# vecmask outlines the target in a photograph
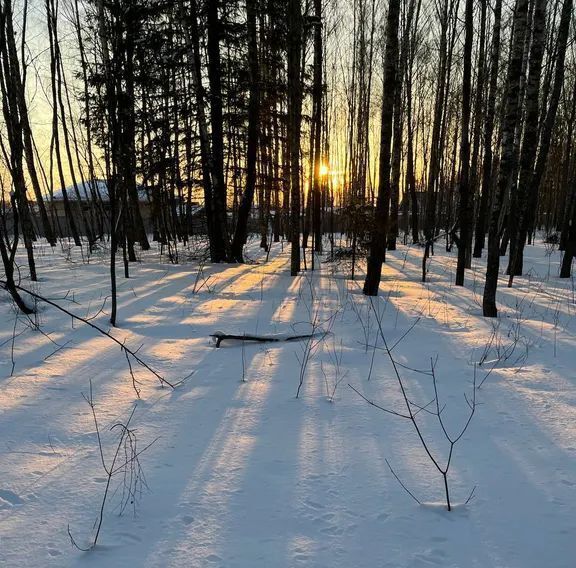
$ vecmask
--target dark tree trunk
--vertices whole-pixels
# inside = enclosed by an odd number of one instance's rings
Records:
[[[496,293],[497,289],[500,263],[500,232],[499,222],[505,194],[510,182],[510,177],[514,167],[515,154],[514,150],[515,134],[519,117],[519,104],[520,84],[524,52],[524,42],[528,17],[528,0],[517,0],[514,18],[514,32],[510,57],[508,67],[505,100],[505,109],[502,128],[501,155],[496,191],[493,202],[489,228],[488,249],[486,277],[483,298],[483,316],[488,317],[497,317]]]
[[[458,247],[458,256],[455,285],[463,287],[467,260],[468,244],[472,226],[472,204],[470,186],[470,137],[469,133],[471,110],[472,59],[473,25],[473,17],[474,5],[473,0],[466,0],[464,62],[462,97],[462,115],[460,161],[461,172],[460,177],[460,202],[459,209],[460,243]]]
[[[303,21],[301,9],[301,0],[289,0],[288,9],[288,98],[287,144],[289,157],[290,181],[290,227],[291,249],[291,275],[296,276],[300,270],[300,151],[302,99],[302,90],[300,74],[302,45]]]
[[[121,101],[120,116],[122,121],[124,163],[124,179],[127,196],[126,202],[127,208],[125,212],[131,222],[127,234],[132,248],[134,241],[138,242],[143,250],[149,250],[150,247],[140,208],[140,201],[136,181],[136,125],[134,51],[138,26],[137,22],[139,5],[131,2],[126,12],[130,19],[125,23],[126,31],[124,39],[125,65],[125,87]]]
[[[13,16],[11,2],[6,0],[0,8],[0,77],[3,115],[10,149],[9,156],[4,151],[6,165],[11,175],[14,191],[12,202],[15,232],[18,228],[18,222],[21,223],[24,242],[27,254],[31,280],[37,280],[35,261],[33,251],[34,228],[32,222],[31,213],[26,193],[26,184],[23,167],[23,160],[24,148],[22,136],[22,122],[19,103],[18,86],[21,80],[20,67],[14,41]],[[13,271],[15,248],[11,257]]]
[[[313,172],[312,217],[312,226],[314,237],[314,251],[321,253],[322,249],[321,202],[321,181],[322,177],[321,168],[322,109],[322,91],[323,83],[322,79],[323,59],[323,55],[322,34],[323,30],[322,21],[322,0],[314,0],[315,13],[314,18],[314,64],[313,91],[312,95],[313,99],[313,111],[312,118],[314,125],[313,156],[313,160],[314,168]]]
[[[221,74],[220,47],[221,23],[219,17],[217,0],[210,0],[207,4],[207,32],[208,76],[210,88],[210,113],[212,148],[212,187],[213,191],[212,202],[214,225],[213,229],[214,247],[214,261],[220,262],[230,259],[230,250],[227,221],[227,195],[224,174],[224,155],[223,112]]]
[[[16,286],[14,278],[14,261],[13,254],[10,254],[8,248],[9,244],[7,235],[0,229],[0,253],[4,269],[5,288],[8,292],[21,312],[28,315],[34,313],[34,309],[30,308],[23,300]],[[17,237],[15,238],[13,244],[13,252],[14,254],[18,243]]]
[[[482,181],[480,202],[475,231],[475,240],[473,256],[477,259],[481,257],[485,242],[486,224],[486,219],[491,196],[493,163],[492,140],[494,132],[494,117],[496,110],[496,101],[498,77],[499,73],[501,26],[502,0],[497,0],[494,9],[494,20],[492,44],[490,78],[489,90],[484,128],[484,157],[482,167]]]
[[[559,104],[564,81],[565,60],[569,36],[570,22],[573,12],[573,0],[564,0],[558,33],[556,57],[556,63],[554,80],[548,108],[541,131],[539,150],[533,175],[528,190],[528,196],[526,202],[526,210],[521,220],[518,238],[518,270],[522,270],[523,251],[529,229],[534,231],[538,196],[546,166]]]
[[[560,271],[560,278],[570,278],[571,276],[573,259],[576,254],[576,207],[573,207],[571,216],[569,222],[568,234]],[[576,195],[576,182],[573,178],[572,183],[572,193]]]
[[[568,184],[572,162],[573,141],[574,135],[574,129],[576,118],[576,82],[575,80],[572,95],[572,102],[569,120],[563,169],[561,181],[561,188],[566,191],[566,197],[564,200],[564,209],[562,215],[562,221],[559,248],[561,251],[565,250],[569,234],[572,212],[575,205],[576,197],[576,184],[571,184],[568,188]]]
[[[388,211],[390,195],[391,151],[391,145],[395,92],[397,81],[398,49],[398,32],[400,8],[400,0],[390,0],[388,10],[386,29],[386,44],[384,64],[384,72],[381,129],[379,175],[379,183],[375,214],[374,225],[371,236],[370,250],[367,262],[367,272],[363,290],[365,295],[374,296],[378,295],[382,266],[384,260],[388,225]]]
[[[521,274],[521,263],[522,249],[520,245],[521,233],[520,228],[523,218],[527,213],[528,194],[532,182],[534,162],[536,156],[538,141],[538,121],[540,113],[539,102],[542,62],[544,54],[546,10],[547,0],[536,0],[534,15],[532,46],[530,54],[528,76],[526,87],[525,122],[520,158],[518,183],[515,189],[516,194],[512,201],[514,205],[509,218],[510,255],[507,272],[510,276],[508,285],[511,286],[515,275]]]
[[[238,218],[231,248],[232,261],[243,262],[243,248],[247,239],[248,220],[252,207],[256,182],[256,163],[258,143],[259,109],[259,73],[256,19],[256,0],[247,0],[246,5],[248,40],[248,62],[250,93],[248,112],[248,134],[246,164],[246,184],[238,211]]]
[[[29,178],[33,189],[37,207],[40,215],[41,224],[44,236],[51,246],[56,246],[56,237],[48,215],[46,207],[40,186],[35,162],[32,131],[28,115],[28,109],[26,101],[26,65],[25,61],[21,61],[22,69],[22,73],[13,74],[13,83],[12,88],[17,93],[18,99],[18,110],[21,123],[24,153]],[[9,45],[8,50],[15,63],[17,60],[17,54],[14,34],[10,33],[6,35],[6,40]],[[22,40],[24,46],[24,37]]]
[[[441,33],[439,43],[439,60],[438,77],[436,85],[436,93],[434,105],[434,113],[430,148],[429,167],[426,194],[426,211],[424,227],[424,234],[427,241],[434,237],[436,221],[436,188],[440,167],[442,152],[441,144],[445,106],[446,82],[448,70],[448,42],[449,16],[452,12],[453,0],[443,0],[441,8],[440,21]]]
[[[46,0],[46,11],[49,36],[50,56],[51,86],[53,112],[52,117],[52,133],[53,147],[55,152],[58,175],[62,194],[66,219],[76,246],[81,246],[81,242],[76,222],[76,216],[72,209],[66,188],[61,156],[58,117],[57,75],[57,56],[56,52],[57,48],[54,28],[56,20],[56,16],[53,12],[54,7],[52,0]]]
[[[199,133],[200,152],[204,199],[204,208],[206,219],[211,261],[218,262],[220,253],[216,247],[217,238],[215,236],[215,222],[213,210],[213,185],[212,181],[213,163],[206,115],[204,89],[202,83],[202,76],[200,42],[197,7],[196,0],[190,0],[190,14],[189,25],[184,25],[184,33],[188,49],[191,53],[192,68],[191,75],[194,90],[196,107],[196,117]],[[184,18],[183,0],[179,4],[181,14]]]

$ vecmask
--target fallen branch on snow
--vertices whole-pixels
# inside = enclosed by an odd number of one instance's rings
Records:
[[[223,341],[226,340],[247,341],[264,342],[276,342],[293,341],[312,338],[318,336],[322,336],[327,333],[323,331],[318,331],[308,334],[295,335],[277,334],[269,335],[233,334],[229,334],[219,331],[217,331],[210,335],[217,349]]]

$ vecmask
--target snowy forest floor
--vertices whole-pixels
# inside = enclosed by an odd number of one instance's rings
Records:
[[[162,388],[153,375],[133,363],[142,398],[136,398],[125,355],[108,339],[49,306],[39,305],[40,332],[15,310],[4,292],[0,302],[0,566],[150,567],[456,567],[573,568],[576,556],[576,355],[574,281],[557,278],[560,254],[540,244],[527,247],[526,272],[509,290],[503,276],[498,293],[500,316],[496,321],[481,317],[484,263],[475,259],[464,289],[454,287],[455,257],[438,246],[430,264],[429,283],[420,283],[421,248],[401,246],[387,256],[379,298],[372,303],[361,292],[361,278],[351,282],[346,267],[324,263],[294,279],[289,276],[289,251],[275,244],[268,261],[253,243],[248,250],[259,263],[200,267],[194,262],[171,266],[152,253],[145,255],[128,280],[119,278],[119,326],[110,333],[138,351],[139,356],[172,383],[188,377],[176,389]],[[32,289],[107,330],[109,302],[99,311],[110,289],[105,255],[83,262],[77,249],[65,252],[38,246],[39,281]],[[413,369],[428,370],[435,359],[440,404],[449,432],[457,433],[468,417],[475,369],[477,386],[493,369],[476,393],[477,409],[469,428],[456,446],[449,475],[454,511],[445,510],[443,479],[430,461],[410,421],[372,407],[347,385],[381,406],[405,413],[403,397],[378,332],[377,312],[411,400],[423,407],[434,398],[432,378]],[[84,397],[91,384],[105,461],[111,463],[120,431],[112,425],[130,420],[142,452],[139,457],[146,483],[137,499],[126,496],[122,471],[113,477],[97,548],[85,553],[71,545],[68,528],[81,548],[90,545],[106,484],[92,413]],[[306,333],[315,318],[329,334],[312,342],[224,343],[216,350],[208,336],[217,330],[233,333]],[[431,451],[445,461],[450,447],[433,413],[422,411],[416,417]],[[401,487],[386,461],[404,485],[422,502],[419,506]]]

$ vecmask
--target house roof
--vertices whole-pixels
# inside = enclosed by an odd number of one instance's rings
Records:
[[[77,185],[81,200],[87,200],[91,199],[91,186],[94,186],[103,201],[109,201],[107,180],[97,179],[92,181],[87,181],[83,183],[78,183]],[[68,198],[75,201],[77,200],[77,194],[74,185],[71,184],[65,188]],[[142,202],[149,202],[147,191],[143,186],[138,185],[139,200]],[[53,193],[53,199],[57,201],[63,200],[63,193],[62,189],[59,189]]]

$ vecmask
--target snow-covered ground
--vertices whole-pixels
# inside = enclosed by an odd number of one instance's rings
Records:
[[[372,305],[342,267],[322,263],[321,270],[290,278],[288,253],[275,246],[268,262],[252,247],[259,264],[211,266],[198,276],[198,264],[168,265],[152,254],[132,268],[132,278],[120,281],[119,327],[111,331],[171,383],[187,378],[176,389],[162,388],[155,377],[133,362],[142,398],[136,398],[125,355],[110,340],[51,307],[39,306],[40,332],[15,311],[4,294],[0,306],[0,566],[153,567],[463,567],[558,568],[576,566],[576,357],[574,281],[557,279],[559,254],[539,245],[527,248],[527,274],[507,290],[503,276],[498,294],[502,316],[496,321],[481,318],[482,264],[475,262],[464,289],[453,287],[455,259],[437,247],[427,284],[420,283],[421,249],[401,247],[387,257],[379,299]],[[434,399],[431,375],[427,374],[435,357],[440,406],[449,434],[457,433],[469,416],[475,368],[477,386],[493,368],[476,395],[476,414],[454,451],[449,476],[454,510],[445,510],[443,478],[430,461],[410,421],[372,407],[347,384],[378,405],[405,414],[400,387],[378,334],[377,312],[415,411]],[[40,282],[33,289],[108,330],[108,314],[98,313],[109,290],[105,258],[82,263],[77,249],[69,255],[38,248]],[[72,546],[67,527],[80,547],[90,546],[106,485],[92,413],[83,395],[89,396],[90,381],[106,464],[111,465],[121,427],[137,405],[130,423],[137,438],[139,458],[146,484],[136,500],[126,495],[122,466],[113,478],[96,549],[85,553]],[[315,342],[225,343],[217,350],[208,339],[215,330],[237,333],[305,333],[313,320],[330,333]],[[444,463],[450,447],[434,415],[434,404],[416,414],[429,450]],[[422,502],[419,506],[402,487],[397,478]],[[123,448],[116,464],[125,463]]]

